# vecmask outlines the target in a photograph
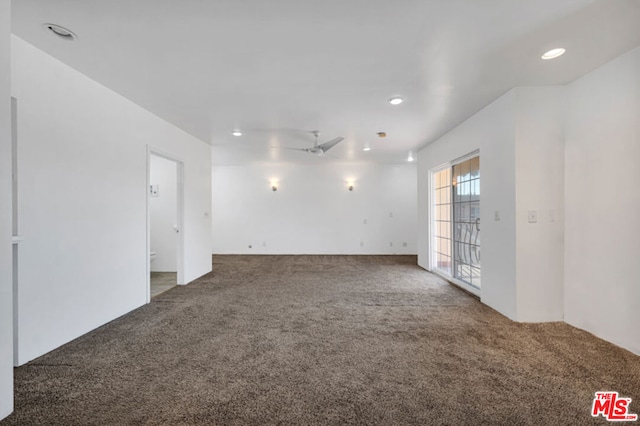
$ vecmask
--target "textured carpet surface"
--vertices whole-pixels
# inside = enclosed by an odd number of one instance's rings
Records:
[[[441,424],[567,425],[606,424],[604,418],[591,418],[590,411],[595,391],[612,390],[632,399],[631,412],[640,413],[640,357],[563,323],[529,324],[514,323],[458,289],[417,267],[414,256],[214,256],[214,272],[187,286],[180,286],[158,296],[145,306],[15,370],[16,411],[0,425],[255,425],[360,424],[364,425]]]

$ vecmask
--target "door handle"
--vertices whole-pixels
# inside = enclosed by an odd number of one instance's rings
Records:
[[[475,222],[477,232],[480,232],[480,227],[479,229],[480,222],[480,218],[477,218]]]

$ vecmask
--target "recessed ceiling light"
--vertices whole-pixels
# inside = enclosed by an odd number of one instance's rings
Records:
[[[550,50],[549,50],[540,57],[544,60],[548,60],[556,58],[564,54],[566,50],[567,49],[561,48],[557,48]]]
[[[366,147],[363,147],[363,151],[370,151],[371,149],[372,148],[368,146],[364,146]]]
[[[409,152],[407,160],[409,162],[413,162],[415,160],[412,152]]]
[[[403,98],[399,97],[396,96],[389,99],[388,102],[392,105],[398,105],[402,103],[403,103]]]
[[[244,134],[239,130],[234,130],[232,133],[233,136],[241,136]]]
[[[70,41],[77,39],[77,35],[72,31],[66,28],[56,24],[48,23],[43,24],[45,29],[46,29],[60,38]]]

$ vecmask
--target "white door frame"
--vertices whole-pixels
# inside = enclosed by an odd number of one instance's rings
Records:
[[[448,168],[453,168],[454,165],[461,163],[475,157],[481,157],[480,149],[477,149],[469,153],[431,169],[428,178],[428,183],[429,193],[428,197],[429,207],[429,258],[429,271],[434,273],[440,276],[446,280],[472,294],[481,297],[481,288],[474,287],[470,284],[456,278],[454,270],[455,265],[454,228],[454,223],[453,219],[454,213],[454,206],[453,193],[451,196],[451,220],[450,237],[452,266],[451,275],[447,275],[433,266],[433,235],[434,231],[433,224],[433,207],[434,203],[433,196],[433,174]],[[482,197],[480,202],[482,206]]]
[[[146,257],[147,270],[146,277],[147,304],[149,303],[151,295],[150,286],[150,254],[151,250],[150,245],[151,228],[150,207],[150,191],[151,155],[157,156],[175,162],[177,166],[177,223],[178,227],[177,258],[177,285],[185,285],[184,270],[184,171],[184,161],[178,157],[151,146],[147,145],[147,155],[146,194],[147,232]]]
[[[18,267],[19,243],[24,239],[19,235],[18,196],[18,161],[17,151],[18,145],[18,108],[18,102],[15,97],[11,97],[11,152],[12,196],[11,200],[12,206],[12,280],[13,326],[13,366],[19,366],[19,294]]]

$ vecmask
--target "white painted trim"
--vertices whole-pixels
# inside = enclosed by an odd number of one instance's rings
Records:
[[[456,279],[450,276],[444,274],[435,269],[430,272],[444,279],[450,283],[480,298],[481,296],[481,291],[477,288],[470,285],[462,281]]]
[[[11,172],[12,180],[11,178],[12,191],[11,195],[12,209],[12,232],[16,237],[19,233],[18,188],[18,159],[17,155],[18,141],[18,101],[16,97],[11,97]]]
[[[180,161],[176,161],[177,165],[177,210],[178,236],[177,259],[177,285],[185,285],[184,270],[185,261],[184,256],[184,194],[185,190],[184,167],[184,162]]]
[[[146,184],[145,186],[146,216],[146,303],[150,303],[151,292],[150,287],[150,216],[150,164],[151,148],[147,144],[146,151],[146,176],[145,180]]]
[[[453,160],[449,163],[451,167],[473,158],[481,156],[480,155],[480,151],[481,150],[477,149],[472,152],[464,155]]]
[[[19,235],[20,229],[19,225],[18,192],[18,103],[17,97],[11,97],[11,181],[12,225],[12,293],[13,325],[12,329],[13,337],[13,366],[19,366],[19,291],[18,262],[20,250],[18,244],[24,240],[23,236]]]

